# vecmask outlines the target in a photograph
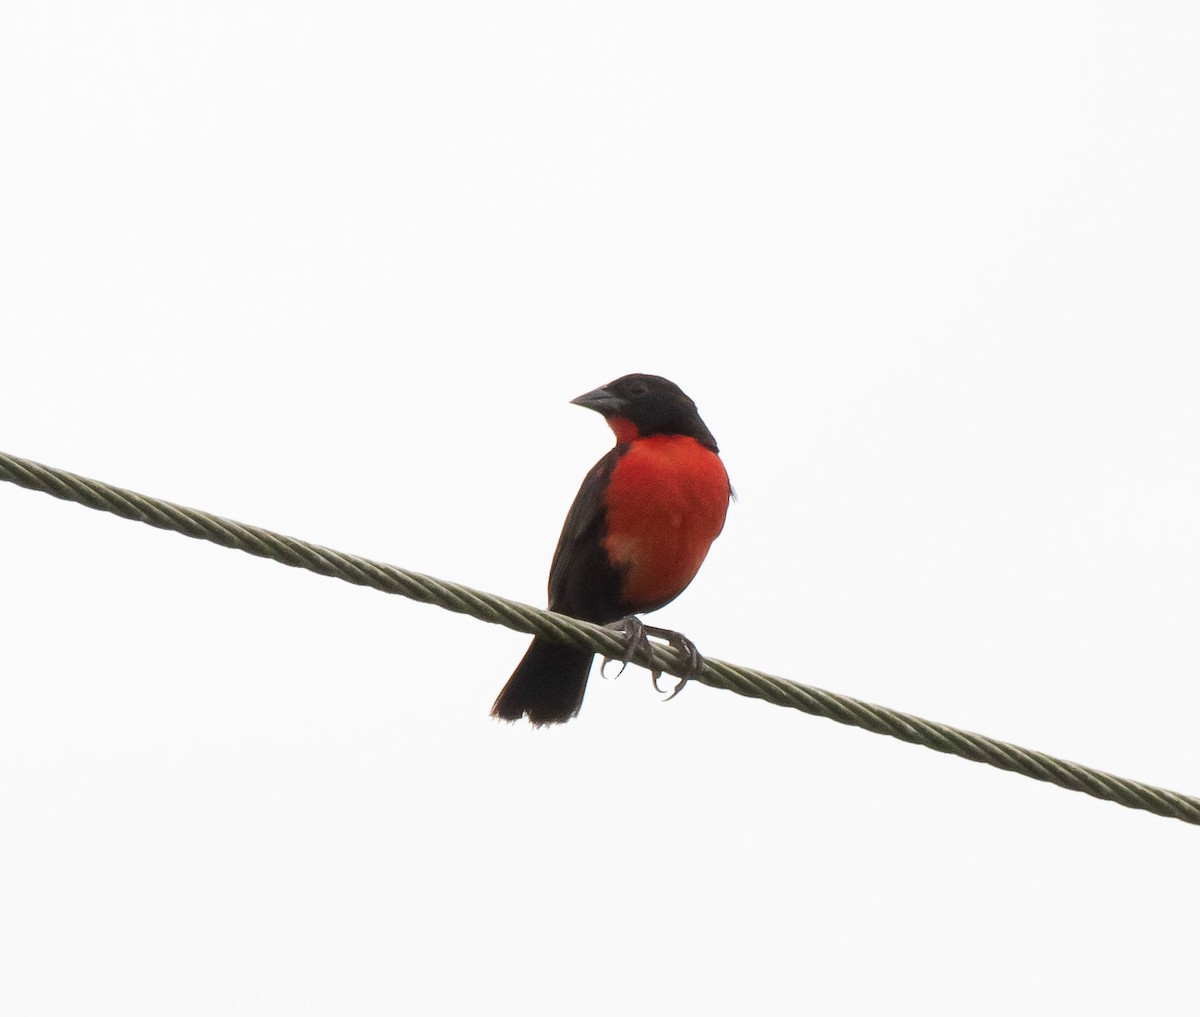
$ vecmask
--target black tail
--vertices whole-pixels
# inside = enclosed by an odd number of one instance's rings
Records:
[[[534,726],[566,722],[579,713],[594,654],[590,651],[576,649],[564,645],[535,638],[521,661],[495,701],[491,712],[492,716],[513,722],[526,715]]]

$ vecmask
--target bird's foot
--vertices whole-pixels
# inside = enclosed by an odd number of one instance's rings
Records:
[[[618,677],[639,650],[649,655],[652,650],[649,635],[666,640],[669,645],[685,657],[686,665],[684,674],[664,701],[672,699],[680,692],[690,679],[698,675],[704,667],[704,659],[693,642],[677,631],[646,625],[634,615],[605,626],[625,636],[625,650],[620,658],[621,668],[614,677]],[[663,673],[661,669],[650,667],[652,682],[657,692],[662,693],[667,692],[659,686],[659,679]],[[606,677],[603,669],[615,658],[605,656],[602,663],[601,674]]]
[[[704,659],[693,642],[681,633],[676,631],[657,627],[644,626],[646,633],[667,641],[669,645],[685,657],[686,665],[684,672],[665,701],[669,701],[675,697],[691,679],[699,675],[704,666]],[[662,672],[652,670],[652,679],[655,689],[661,693],[665,691],[659,687],[658,680]]]
[[[614,678],[619,678],[636,653],[640,650],[648,654],[653,651],[647,634],[647,627],[636,617],[631,615],[620,620],[606,625],[605,627],[621,635],[625,641],[624,651],[619,658],[606,656],[602,658],[601,673],[606,679],[605,669],[610,662],[620,659],[621,666]]]

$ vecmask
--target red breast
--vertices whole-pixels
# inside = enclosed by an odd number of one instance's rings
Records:
[[[728,477],[719,457],[692,437],[673,434],[658,434],[634,439],[613,468],[605,496],[607,531],[603,544],[610,560],[622,575],[621,595],[633,611],[649,611],[675,598],[693,580],[712,543],[723,528],[731,492]]]

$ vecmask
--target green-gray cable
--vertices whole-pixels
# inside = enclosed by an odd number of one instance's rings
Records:
[[[0,452],[0,479],[109,513],[392,594],[396,594],[507,627],[611,655],[620,655],[624,642],[611,630],[453,583],[326,548],[115,487]],[[697,679],[702,683],[976,761],[1126,806],[1200,825],[1200,798],[1147,785],[997,740],[708,657]],[[675,650],[655,644],[650,655],[636,653],[632,661],[679,677],[686,663]]]

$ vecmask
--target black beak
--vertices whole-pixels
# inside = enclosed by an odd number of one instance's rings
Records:
[[[570,403],[594,410],[604,416],[614,415],[620,412],[624,404],[622,399],[605,388],[601,387],[584,394],[572,400]]]

